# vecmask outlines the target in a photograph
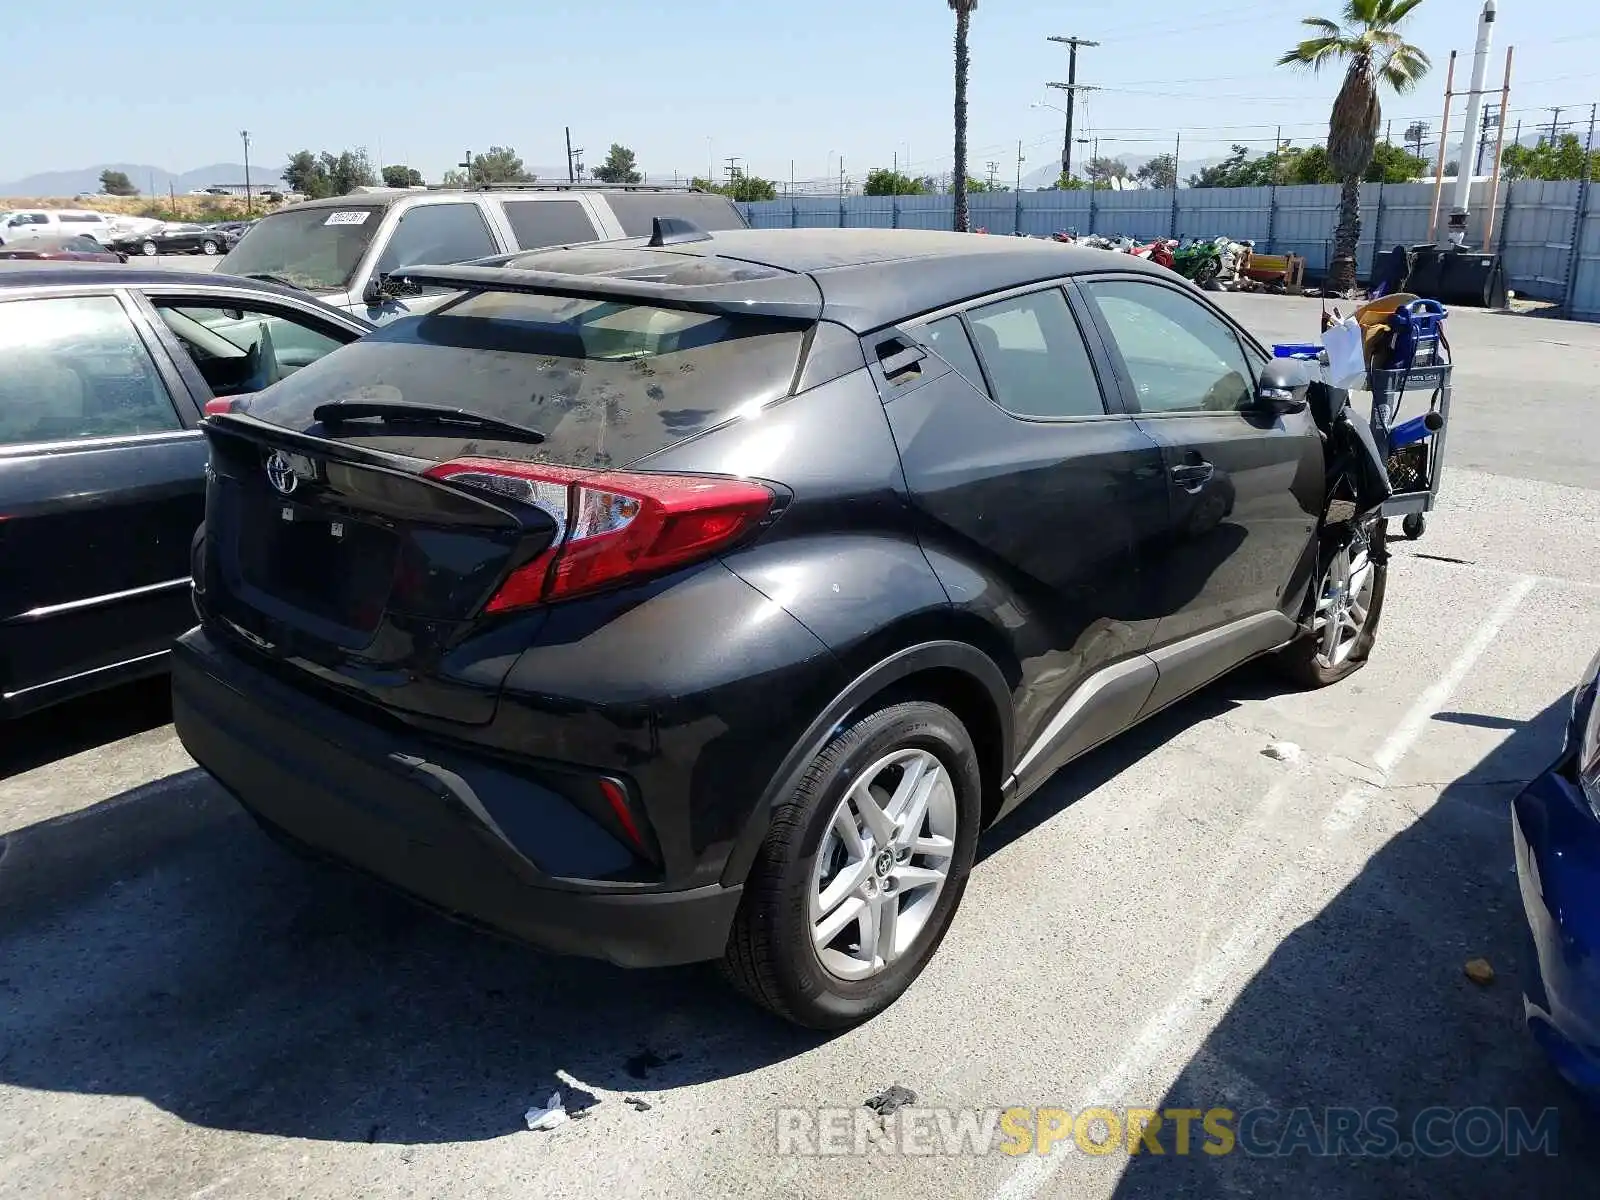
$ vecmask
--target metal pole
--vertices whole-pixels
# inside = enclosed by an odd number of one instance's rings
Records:
[[[1474,162],[1472,155],[1476,141],[1490,47],[1496,15],[1495,0],[1484,0],[1478,27],[1463,126],[1463,146],[1454,185],[1453,205],[1448,224],[1449,240],[1457,246],[1464,245],[1471,200],[1470,193]]]
[[[248,130],[241,130],[241,136],[243,144],[247,216],[253,215],[253,206],[250,171],[249,156],[250,136]]]
[[[1052,36],[1047,40],[1067,45],[1069,49],[1069,71],[1066,85],[1052,84],[1048,86],[1062,88],[1066,93],[1065,122],[1062,159],[1062,176],[1071,179],[1071,167],[1073,119],[1076,89],[1076,65],[1077,51],[1080,46],[1097,47],[1097,42],[1075,36]]]
[[[1275,232],[1277,209],[1276,196],[1282,147],[1281,126],[1276,126],[1272,174],[1269,191],[1269,199],[1268,230],[1266,242],[1266,250],[1269,255],[1275,253]]]
[[[567,161],[568,177],[569,183],[575,182],[573,168],[573,159],[570,132],[570,126],[565,127],[565,137]]]
[[[1170,224],[1169,237],[1177,238],[1178,204],[1178,166],[1181,149],[1181,130],[1175,140],[1173,171],[1173,193]]]
[[[1593,150],[1597,105],[1592,103],[1585,146],[1583,170],[1574,210],[1568,260],[1563,315],[1570,318],[1577,284],[1577,277],[1580,264],[1580,244],[1587,207],[1591,170],[1591,155]]]
[[[1385,176],[1380,173],[1377,207],[1374,221],[1372,271],[1376,274],[1378,263],[1378,256],[1381,251],[1382,241],[1382,230],[1384,210]],[[1386,123],[1385,136],[1385,145],[1391,145],[1392,121]]]
[[[1436,177],[1433,201],[1428,230],[1428,240],[1432,242],[1436,238],[1437,221],[1442,193],[1442,184],[1449,125],[1450,108],[1453,94],[1453,82],[1457,53],[1452,49],[1449,60],[1444,101],[1444,109],[1439,138],[1439,148],[1436,161]]]
[[[1483,240],[1484,249],[1488,250],[1492,242],[1496,219],[1496,211],[1501,173],[1505,122],[1512,71],[1514,47],[1507,47],[1506,58],[1500,106],[1500,116],[1493,162],[1489,203]]]
[[[1023,152],[1023,144],[1019,139],[1016,175],[1015,196],[1014,234],[1022,232],[1023,205],[1021,188],[1022,170],[1025,159]]]

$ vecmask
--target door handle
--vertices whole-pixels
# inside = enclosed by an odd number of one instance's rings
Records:
[[[1199,462],[1181,464],[1173,467],[1171,471],[1172,479],[1190,491],[1197,490],[1210,481],[1214,473],[1214,465],[1203,460]]]

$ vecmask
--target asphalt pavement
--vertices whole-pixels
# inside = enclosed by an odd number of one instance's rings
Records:
[[[1600,1161],[1585,1117],[1522,1030],[1520,990],[1527,968],[1506,804],[1555,754],[1571,683],[1600,642],[1600,497],[1592,385],[1600,327],[1464,312],[1450,320],[1460,374],[1443,506],[1420,541],[1397,545],[1378,645],[1368,668],[1334,689],[1296,693],[1262,667],[1249,667],[1071,766],[985,841],[960,913],[932,965],[904,999],[868,1025],[831,1038],[791,1030],[735,999],[708,967],[641,973],[543,955],[453,926],[363,881],[295,860],[269,842],[182,752],[160,683],[131,688],[11,725],[0,750],[0,1197],[658,1197],[699,1195],[1034,1197],[1477,1197],[1591,1195]],[[1404,1131],[1418,1113],[1516,1110],[1558,1132],[1553,1153],[1327,1155],[1203,1151],[1200,1114],[1303,1108],[1323,1122],[1326,1110],[1394,1109]],[[1168,1113],[1162,1153],[1086,1153],[1069,1134],[1050,1154],[921,1153],[930,1128],[1011,1108]],[[860,1143],[831,1143],[821,1122],[895,1083],[915,1091],[918,1105]],[[1229,296],[1224,301],[1269,340],[1314,337],[1318,302]],[[557,1089],[562,1070],[601,1102],[554,1132],[527,1132],[522,1114]],[[1170,1135],[1180,1110],[1196,1111],[1189,1154]],[[1481,955],[1496,974],[1483,986],[1462,971]],[[1272,742],[1293,744],[1288,762],[1262,753]],[[1049,1110],[1026,1119],[1056,1130],[1063,1117]]]

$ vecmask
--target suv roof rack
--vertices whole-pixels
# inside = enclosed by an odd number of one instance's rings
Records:
[[[642,184],[618,184],[575,181],[550,183],[542,182],[521,183],[515,182],[501,182],[476,184],[460,190],[485,191],[505,190],[560,191],[579,190],[590,191],[669,192],[700,192],[705,190],[692,185]]]

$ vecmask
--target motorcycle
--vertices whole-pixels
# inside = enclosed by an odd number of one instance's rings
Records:
[[[1154,241],[1145,245],[1137,245],[1128,251],[1132,255],[1145,259],[1157,265],[1172,269],[1174,264],[1174,257],[1171,245],[1166,239],[1159,238]]]
[[[1173,253],[1172,269],[1199,286],[1214,281],[1222,274],[1223,262],[1221,251],[1215,242],[1196,240],[1180,246]]]

